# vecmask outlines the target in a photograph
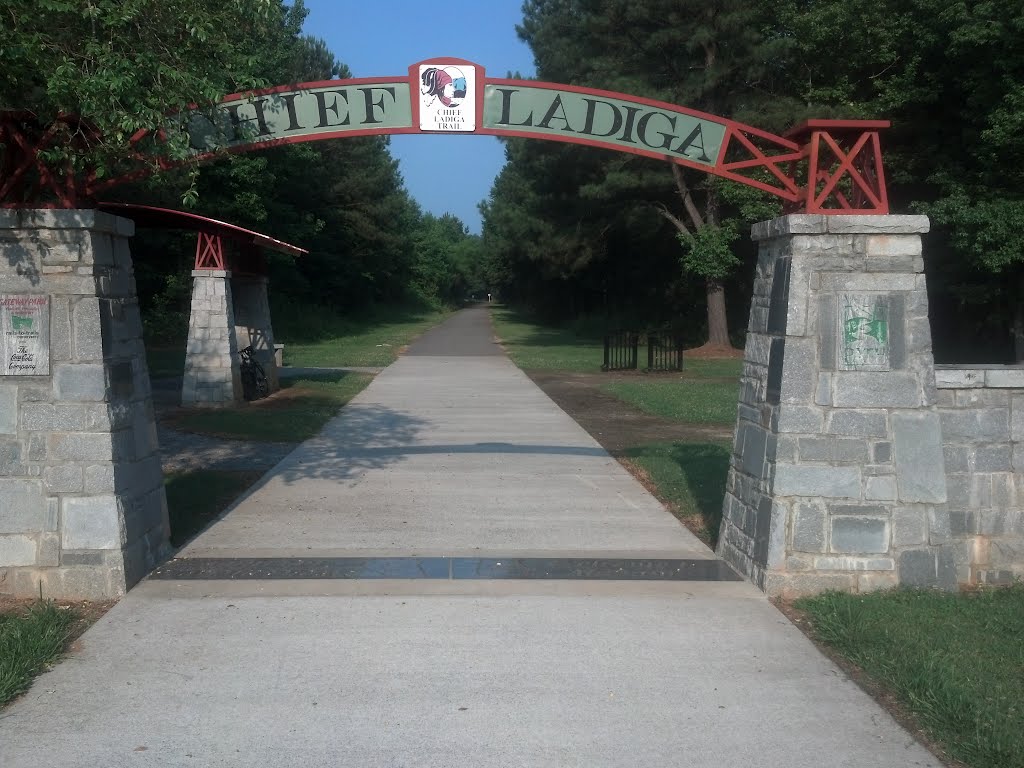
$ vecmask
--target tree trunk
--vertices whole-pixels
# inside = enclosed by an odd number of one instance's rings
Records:
[[[718,346],[730,346],[728,331],[724,287],[721,282],[714,280],[706,280],[706,295],[708,326],[708,344]]]

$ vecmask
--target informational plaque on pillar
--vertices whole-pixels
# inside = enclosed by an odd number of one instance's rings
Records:
[[[0,294],[0,360],[2,364],[1,376],[25,376],[48,375],[50,370],[49,325],[50,313],[49,296]]]

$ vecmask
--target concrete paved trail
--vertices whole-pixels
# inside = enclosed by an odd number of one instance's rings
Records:
[[[461,312],[423,338],[374,380],[320,435],[295,449],[248,496],[127,597],[85,635],[74,655],[40,678],[28,695],[0,714],[0,764],[7,768],[46,766],[542,766],[936,766],[940,764],[831,664],[750,585],[739,580],[568,417],[508,361],[493,341],[485,309]]]

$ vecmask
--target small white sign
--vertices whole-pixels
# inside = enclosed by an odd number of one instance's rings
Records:
[[[475,130],[477,113],[476,96],[476,67],[462,64],[442,64],[421,65],[419,69],[420,85],[420,130],[442,132],[471,132]]]
[[[2,367],[0,374],[4,376],[33,375],[49,375],[49,296],[31,295],[0,295],[0,363]]]

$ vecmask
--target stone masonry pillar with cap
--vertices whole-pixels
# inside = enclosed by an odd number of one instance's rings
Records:
[[[193,281],[189,326],[182,391],[182,405],[217,406],[234,403],[242,399],[239,356],[235,333],[234,303],[232,295],[231,272],[223,269],[197,269],[192,271]]]
[[[728,475],[718,553],[770,594],[794,595],[834,589],[861,591],[898,585],[955,587],[962,550],[946,547],[939,528],[947,496],[921,243],[929,221],[923,216],[792,215],[755,225],[752,234],[760,249],[746,345],[732,458]]]
[[[131,221],[92,210],[25,210],[0,210],[0,393],[0,593],[53,598],[97,599],[120,596],[169,553],[167,511],[129,242],[135,228]]]

